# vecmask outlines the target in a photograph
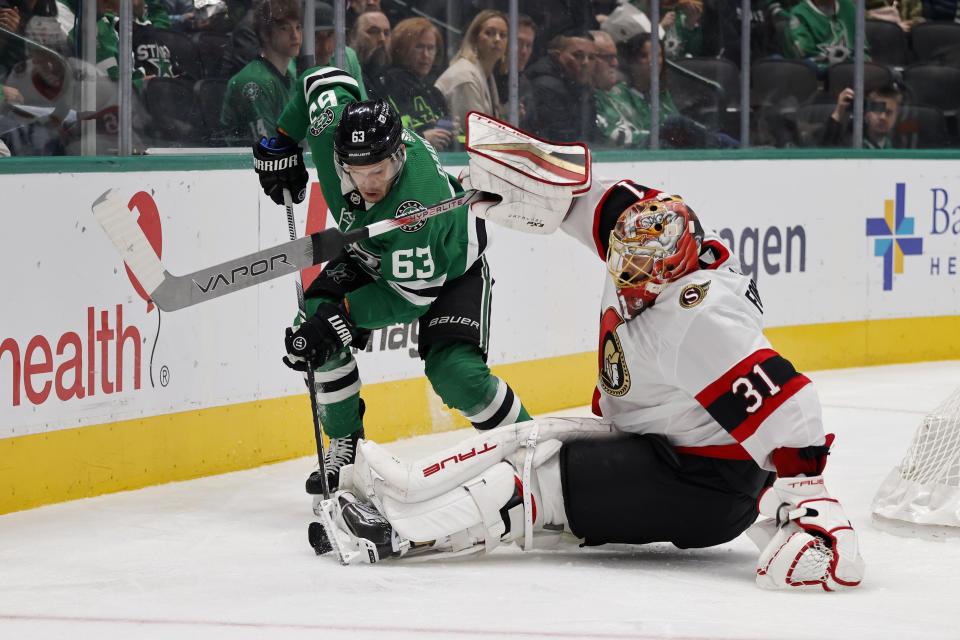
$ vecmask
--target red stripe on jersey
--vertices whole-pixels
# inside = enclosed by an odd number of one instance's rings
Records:
[[[597,416],[602,417],[602,411],[599,404],[601,397],[601,393],[599,387],[595,387],[591,403],[591,412]]]
[[[722,376],[709,385],[696,395],[696,399],[702,406],[707,407],[725,393],[731,390],[733,381],[749,373],[755,365],[773,356],[779,355],[772,349],[762,349],[755,352],[732,367]]]
[[[738,442],[742,442],[754,434],[766,418],[803,387],[811,382],[806,376],[799,374],[783,386],[781,392],[763,402],[759,410],[754,413],[735,430],[731,434]]]
[[[773,349],[760,349],[742,360],[696,395],[696,399],[738,442],[742,442],[751,436],[769,415],[811,381],[807,377],[799,373]]]

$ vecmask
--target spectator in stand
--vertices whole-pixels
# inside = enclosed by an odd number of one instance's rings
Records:
[[[260,54],[260,42],[256,32],[255,24],[256,8],[257,2],[254,2],[237,22],[229,36],[229,44],[220,65],[218,76],[223,77],[230,77],[234,75]]]
[[[465,126],[466,115],[473,110],[487,114],[497,118],[501,117],[499,95],[493,75],[494,70],[498,65],[505,70],[508,29],[507,17],[501,11],[483,10],[474,17],[467,30],[460,48],[449,67],[440,75],[435,84],[444,96],[452,114],[454,123],[461,131]]]
[[[97,0],[97,42],[96,53],[97,67],[106,72],[111,80],[117,81],[119,76],[118,58],[120,54],[119,47],[119,0]],[[144,72],[143,68],[137,66],[132,48],[127,54],[133,59],[132,84],[140,92],[144,86],[144,81],[151,79]],[[76,28],[71,35],[71,40],[75,41],[77,35]]]
[[[865,7],[867,11],[867,18],[889,21],[898,24],[904,32],[909,32],[913,25],[923,21],[923,6],[921,0],[866,0]]]
[[[741,0],[704,0],[701,22],[702,43],[699,55],[727,59],[740,66],[741,43],[741,27],[740,10],[742,5]],[[756,59],[776,55],[782,55],[781,48],[775,36],[775,30],[769,13],[766,9],[768,5],[767,0],[751,0],[750,43],[751,58]],[[784,20],[788,19],[788,14],[784,12]]]
[[[591,31],[596,49],[595,69],[593,75],[593,83],[596,108],[597,127],[603,143],[618,147],[636,147],[644,138],[638,124],[640,117],[637,104],[638,96],[624,83],[620,81],[619,64],[616,46],[611,36],[603,30]]]
[[[960,23],[960,0],[922,0],[923,9],[922,14],[925,19],[931,21],[956,22]]]
[[[574,31],[554,37],[548,47],[548,53],[530,66],[526,73],[534,89],[536,119],[533,123],[532,133],[552,141],[563,142],[593,142],[598,136],[596,129],[596,112],[591,81],[594,67],[595,45],[588,32]]]
[[[400,115],[403,126],[412,130],[430,142],[438,150],[448,149],[455,140],[454,123],[449,117],[447,105],[442,93],[429,80],[436,63],[442,55],[443,39],[438,29],[427,18],[408,18],[397,24],[391,36],[391,57],[395,64],[382,75],[382,88],[386,98]]]
[[[863,147],[871,149],[889,149],[894,148],[893,138],[894,128],[898,118],[901,95],[896,86],[888,85],[869,92],[864,106]],[[827,147],[839,147],[850,146],[852,141],[853,122],[850,116],[852,104],[856,96],[852,88],[846,87],[838,96],[835,109],[827,120],[822,134],[821,145]]]
[[[226,32],[230,30],[231,26],[228,19],[228,8],[225,0],[207,3],[201,10],[197,8],[194,0],[162,0],[164,9],[169,17],[172,29],[185,32],[204,31]]]
[[[851,0],[804,0],[790,11],[790,21],[784,33],[784,55],[788,58],[803,60],[816,67],[820,76],[824,75],[828,66],[853,58],[856,8]]]
[[[359,15],[369,11],[381,12],[381,4],[380,0],[347,0],[347,5],[345,13],[345,23],[348,30],[354,25]]]
[[[535,23],[531,17],[521,13],[518,17],[517,32],[517,48],[518,70],[519,125],[521,129],[527,129],[534,120],[534,100],[533,89],[528,78],[523,73],[530,60],[536,40],[537,28]],[[499,64],[495,69],[494,75],[498,93],[501,101],[500,111],[505,117],[508,113],[509,87],[509,70],[501,72]]]
[[[159,27],[155,26],[148,17],[147,7],[144,0],[133,0],[133,11],[132,42],[135,60],[134,66],[143,73],[143,82],[145,86],[151,77],[176,77],[181,75],[181,69],[176,65],[169,48],[158,34]],[[190,78],[195,81],[200,78]]]
[[[703,37],[701,26],[701,19],[703,12],[703,0],[679,0],[674,7],[664,13],[660,23],[663,30],[664,54],[666,58],[673,60],[700,55]]]
[[[225,125],[237,142],[253,144],[262,137],[275,135],[277,121],[295,89],[296,69],[293,61],[300,49],[302,39],[301,8],[299,0],[263,0],[257,7],[256,28],[262,44],[260,56],[251,62],[229,80],[221,113],[221,124]]]
[[[610,34],[616,43],[622,43],[634,36],[651,31],[651,21],[647,14],[633,3],[623,2],[610,13],[602,19],[601,29]],[[675,16],[671,11],[661,12],[661,18],[659,26],[659,33],[662,38],[665,34],[665,29],[673,23]]]
[[[734,148],[739,146],[739,142],[723,133],[710,134],[704,125],[680,113],[674,102],[664,75],[663,50],[661,46],[659,60],[660,84],[659,106],[660,148],[703,148],[707,147]],[[648,32],[633,37],[621,46],[620,50],[631,89],[636,93],[634,104],[637,108],[639,116],[638,123],[642,134],[648,140],[651,129],[652,111],[649,98],[650,86],[651,38]]]
[[[378,86],[380,76],[390,64],[390,48],[391,26],[385,14],[379,11],[368,11],[359,15],[349,32],[348,43],[355,51],[361,67],[365,87],[370,94],[376,96],[379,92]]]
[[[315,7],[314,52],[315,64],[319,66],[334,66],[335,40],[333,18],[333,9],[328,2],[316,2]],[[358,83],[362,99],[366,101],[367,95],[361,67],[356,53],[351,47],[346,46],[344,52],[344,68]]]

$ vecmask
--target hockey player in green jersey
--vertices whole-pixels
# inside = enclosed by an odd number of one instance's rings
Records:
[[[304,372],[309,364],[316,367],[317,399],[325,433],[332,439],[324,460],[331,489],[338,485],[340,467],[353,462],[357,441],[364,436],[358,366],[348,346],[362,347],[366,330],[419,320],[418,348],[428,379],[445,404],[458,410],[479,430],[530,419],[529,414],[507,384],[490,373],[485,361],[488,346],[491,288],[484,223],[464,207],[349,246],[342,255],[328,262],[306,293],[307,321],[287,331],[285,363]],[[359,101],[358,82],[340,69],[324,67],[306,71],[279,121],[277,137],[254,146],[255,165],[265,192],[278,204],[283,202],[283,189],[289,189],[296,202],[303,202],[308,177],[297,140],[308,139],[324,198],[342,232],[394,217],[453,196],[462,189],[458,181],[444,171],[433,146],[401,125],[398,113],[385,100]],[[307,493],[322,493],[319,471],[307,480]]]

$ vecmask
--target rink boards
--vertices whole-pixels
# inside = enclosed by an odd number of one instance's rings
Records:
[[[283,331],[297,311],[292,277],[172,313],[161,313],[149,303],[92,216],[89,205],[107,188],[118,187],[168,270],[179,275],[288,240],[284,210],[265,198],[242,158],[226,158],[201,171],[199,162],[146,159],[73,165],[61,174],[0,174],[5,213],[0,259],[4,272],[0,335],[0,514],[52,502],[234,470],[309,454],[315,449],[303,381],[281,364]],[[740,256],[745,271],[758,280],[770,341],[802,370],[960,357],[960,173],[957,160],[748,160],[721,162],[596,163],[596,174],[624,177],[682,194],[706,226],[716,228]],[[588,404],[595,376],[599,292],[605,273],[601,259],[562,233],[542,238],[490,227],[489,259],[495,281],[489,363],[519,394],[533,414]],[[468,426],[431,391],[416,353],[416,326],[394,326],[375,331],[367,351],[357,353],[367,409],[367,436],[381,441]],[[299,230],[316,231],[326,223],[325,205],[312,184],[310,198],[297,209]]]

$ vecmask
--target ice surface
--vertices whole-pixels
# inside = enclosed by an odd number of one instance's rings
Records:
[[[580,549],[573,545],[528,554],[509,547],[484,556],[429,563],[397,563],[340,567],[332,556],[316,557],[307,543],[306,527],[313,518],[302,484],[316,461],[306,458],[242,472],[61,504],[0,516],[0,638],[178,638],[400,638],[640,638],[960,638],[960,615],[953,609],[960,595],[960,538],[937,541],[899,537],[872,527],[869,502],[883,477],[902,458],[923,415],[960,385],[960,361],[829,371],[810,374],[822,397],[827,427],[838,436],[826,473],[829,490],[842,501],[860,536],[868,573],[861,588],[841,593],[773,593],[760,590],[752,582],[756,550],[744,536],[728,544],[706,550],[679,550],[667,544]],[[400,456],[412,456],[454,442],[462,433],[448,433],[389,444]]]

